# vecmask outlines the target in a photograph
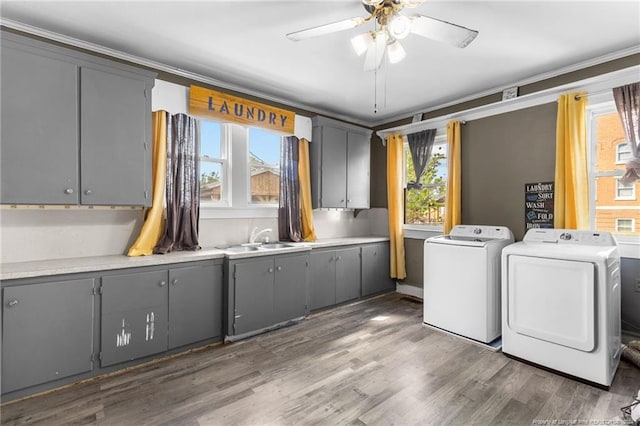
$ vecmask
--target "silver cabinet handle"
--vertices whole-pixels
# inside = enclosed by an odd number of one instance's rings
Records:
[[[74,190],[71,188],[66,188],[64,191],[65,194],[69,195],[74,193]]]
[[[269,267],[268,272],[271,273],[273,272],[273,267]]]
[[[90,195],[92,194],[92,190],[90,189],[88,189],[84,191],[85,195]]]
[[[17,305],[18,305],[19,301],[20,300],[14,299],[12,300],[7,303],[8,307],[13,307]]]
[[[174,286],[178,284],[178,279],[174,279],[172,282],[172,283]]]
[[[341,256],[338,256],[336,260],[341,260]]]
[[[281,271],[282,270],[282,266],[277,266],[276,270],[277,268],[277,271]]]
[[[160,282],[159,285],[160,287],[164,287],[166,284],[166,280],[165,282],[164,280]]]
[[[242,315],[236,315],[235,314],[234,319],[238,319],[242,317]]]

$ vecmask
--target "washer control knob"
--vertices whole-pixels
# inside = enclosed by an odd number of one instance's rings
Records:
[[[572,235],[569,233],[563,233],[560,235],[560,239],[563,240],[567,241],[572,239]]]
[[[474,234],[480,234],[482,233],[482,229],[480,228],[474,228],[473,231]]]

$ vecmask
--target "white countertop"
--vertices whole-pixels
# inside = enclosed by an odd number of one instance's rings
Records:
[[[100,271],[188,262],[213,259],[222,259],[226,257],[233,259],[279,254],[291,252],[307,251],[314,248],[320,248],[388,241],[388,237],[347,237],[343,238],[320,239],[314,242],[288,243],[295,248],[263,250],[241,253],[233,253],[217,248],[205,248],[195,251],[186,251],[174,252],[162,255],[131,257],[123,255],[117,255],[47,260],[26,262],[8,263],[0,264],[0,280],[5,280],[87,272]]]

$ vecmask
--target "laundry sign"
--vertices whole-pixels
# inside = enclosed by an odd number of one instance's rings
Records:
[[[539,182],[537,183],[529,183],[525,184],[525,230],[536,228],[554,228],[554,182]]]
[[[287,134],[294,134],[295,113],[291,111],[256,102],[243,98],[197,86],[191,85],[190,89],[189,112],[193,115],[215,118],[223,121],[264,128]]]

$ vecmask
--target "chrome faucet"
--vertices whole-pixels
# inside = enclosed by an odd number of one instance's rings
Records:
[[[249,239],[249,243],[254,244],[260,235],[267,233],[271,233],[273,229],[269,228],[268,228],[258,231],[258,227],[255,227],[252,231]],[[264,240],[264,242],[268,242],[268,236],[266,236]]]

